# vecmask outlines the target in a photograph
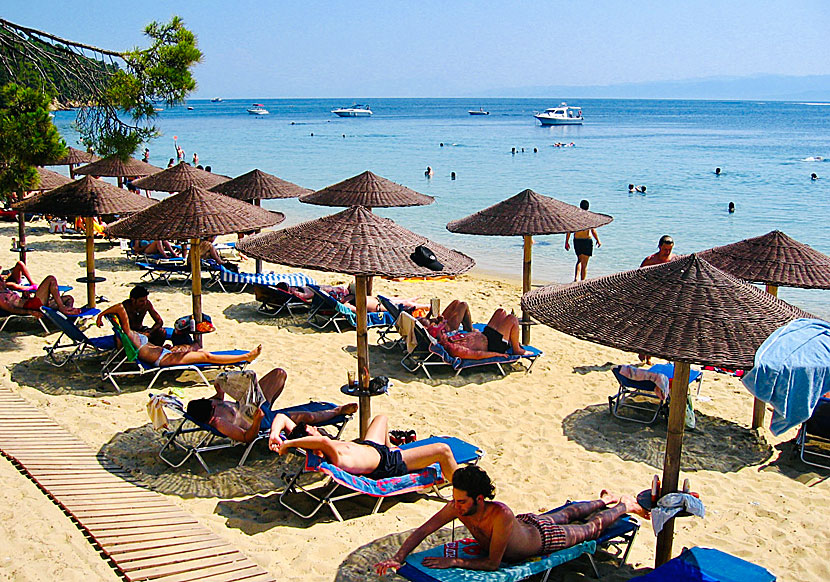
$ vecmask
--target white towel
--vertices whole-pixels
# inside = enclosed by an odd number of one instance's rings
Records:
[[[651,519],[655,535],[659,534],[667,521],[683,510],[696,516],[703,518],[705,514],[705,508],[703,502],[699,499],[687,493],[669,493],[658,500],[657,505],[651,512]]]
[[[164,405],[165,399],[164,395],[153,395],[147,403],[146,409],[155,430],[159,430],[168,428],[169,422],[164,410]]]

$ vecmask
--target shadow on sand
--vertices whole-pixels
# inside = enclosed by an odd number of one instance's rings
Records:
[[[760,471],[776,472],[784,476],[811,487],[830,479],[830,469],[820,468],[806,464],[799,458],[799,448],[796,444],[796,436],[792,440],[780,443],[775,446],[778,456],[759,468]]]
[[[624,460],[641,462],[657,469],[662,469],[667,434],[665,421],[658,421],[651,425],[646,425],[619,419],[611,415],[606,404],[591,406],[575,411],[564,419],[563,428],[566,436],[590,451],[612,453]],[[772,448],[758,432],[729,421],[696,412],[696,429],[684,432],[681,466],[683,471],[706,470],[730,472],[749,466],[761,464],[772,456]]]
[[[372,541],[350,553],[340,565],[334,582],[356,582],[374,578],[374,564],[389,558],[398,550],[403,542],[413,531],[411,530],[385,536]],[[620,566],[617,561],[604,551],[598,550],[594,556],[598,569],[603,581],[612,582],[622,582],[651,571],[647,568],[635,568],[628,564]],[[595,580],[595,576],[587,557],[582,556],[552,570],[548,582],[574,582],[580,580]],[[471,537],[467,529],[459,525],[454,531],[449,528],[444,528],[427,537],[419,548],[423,549],[452,541]],[[544,573],[525,579],[530,582],[538,582],[544,578]],[[403,577],[393,574],[387,578],[394,581],[404,581]]]

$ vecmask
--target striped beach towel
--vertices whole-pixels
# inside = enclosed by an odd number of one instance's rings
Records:
[[[275,286],[279,283],[283,282],[294,287],[299,287],[316,283],[313,279],[302,273],[277,274],[272,272],[270,273],[236,273],[220,266],[220,279],[223,283],[250,284],[270,286]]]

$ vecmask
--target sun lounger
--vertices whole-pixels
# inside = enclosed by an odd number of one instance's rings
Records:
[[[400,337],[392,337],[397,331],[396,324],[403,310],[400,306],[394,303],[389,299],[383,296],[379,295],[377,297],[379,302],[384,309],[390,316],[393,322],[386,326],[377,329],[378,335],[377,344],[384,349],[391,350],[397,347],[404,348],[405,344],[404,338]]]
[[[309,313],[307,321],[314,328],[322,330],[332,324],[338,332],[342,332],[345,328],[356,328],[356,315],[353,311],[315,284],[306,285],[315,293],[312,303],[312,307]],[[394,324],[394,320],[388,312],[371,312],[367,314],[368,319],[367,326],[369,328]]]
[[[670,560],[649,573],[632,579],[642,582],[775,582],[776,576],[764,568],[716,549],[697,547],[693,547],[683,551],[678,557]]]
[[[658,417],[667,415],[668,411],[669,397],[662,400],[655,392],[656,384],[650,380],[633,380],[623,375],[620,371],[621,366],[615,366],[612,371],[619,385],[617,393],[609,398],[609,408],[612,415],[623,420],[629,420],[644,424],[651,424],[656,421]],[[673,378],[674,370],[673,364],[655,364],[647,370],[653,373],[662,374],[670,380]],[[693,368],[690,372],[689,385],[697,381],[699,394],[702,379],[702,372]],[[633,414],[625,414],[621,411],[628,409],[635,412]]]
[[[182,402],[173,396],[165,396],[164,405],[182,417],[175,429],[164,431],[165,442],[159,452],[159,458],[172,467],[179,468],[193,456],[207,472],[212,472],[202,454],[209,452],[241,446],[245,448],[237,467],[242,467],[256,443],[269,437],[270,429],[261,430],[253,441],[247,444],[229,439],[210,425],[199,422],[188,415]],[[279,409],[277,413],[289,414],[293,412],[317,412],[331,409],[336,407],[334,403],[312,401],[305,404]],[[317,426],[331,426],[337,429],[336,438],[340,436],[352,415],[342,415],[320,424]]]
[[[71,362],[78,368],[78,360],[88,352],[94,355],[104,355],[114,350],[116,346],[115,335],[89,338],[75,323],[78,318],[72,318],[44,305],[41,310],[46,318],[54,324],[62,333],[51,346],[44,347],[49,362],[56,367],[61,367]],[[86,316],[96,315],[101,311],[94,309],[82,313]]]
[[[46,318],[36,318],[32,315],[24,315],[14,314],[1,309],[0,310],[0,333],[4,330],[8,322],[16,318],[28,319],[29,318],[36,319],[42,328],[44,332],[49,333],[49,330],[46,324]],[[100,311],[96,309],[86,309],[77,317],[87,317],[93,315],[97,315]],[[59,289],[61,293],[65,293],[71,290],[72,286],[60,286]],[[32,290],[36,290],[36,286],[34,286]]]
[[[313,279],[302,273],[289,273],[285,274],[267,273],[252,273],[236,272],[226,268],[225,266],[214,263],[211,280],[207,284],[208,288],[218,284],[223,291],[227,291],[226,286],[229,285],[239,286],[238,291],[241,292],[249,285],[275,286],[279,283],[285,283],[291,286],[300,287],[316,283]]]
[[[524,366],[528,373],[539,356],[544,355],[542,351],[532,346],[521,346],[531,354],[526,355],[513,354],[511,350],[501,356],[483,359],[464,359],[451,356],[439,342],[424,327],[420,322],[412,318],[417,342],[417,347],[405,355],[401,362],[405,369],[413,373],[423,370],[427,377],[432,379],[429,369],[436,366],[450,366],[457,374],[466,369],[482,366],[492,365],[496,366],[501,375],[505,375],[504,365],[530,362]],[[474,328],[478,331],[482,331],[485,326],[484,324],[474,324]],[[412,316],[405,312],[400,316],[411,318]]]
[[[103,382],[109,380],[113,385],[117,392],[121,391],[115,377],[153,375],[147,389],[151,389],[161,374],[165,372],[175,372],[192,371],[198,374],[202,382],[207,386],[211,385],[203,373],[209,370],[222,370],[230,368],[244,369],[250,362],[242,362],[224,365],[207,363],[197,364],[186,364],[171,366],[158,366],[141,361],[138,357],[138,349],[126,335],[120,326],[111,320],[114,330],[122,345],[120,349],[115,351],[113,356],[107,359],[103,364],[101,376]],[[244,355],[247,350],[226,350],[210,352],[219,355]]]
[[[137,261],[135,264],[145,271],[140,278],[147,283],[162,282],[172,287],[174,277],[181,277],[180,285],[183,285],[190,281],[191,275],[191,270],[189,265],[183,259],[164,259],[151,262],[143,260]]]
[[[805,463],[813,466],[830,469],[830,397],[821,397],[810,418],[802,424],[797,437],[796,442],[801,460]]]
[[[275,317],[287,312],[293,320],[296,312],[303,311],[307,311],[311,308],[312,300],[305,300],[291,293],[285,291],[275,286],[261,285],[253,285],[255,298],[260,304],[257,310],[261,313]]]
[[[440,496],[436,487],[444,481],[438,464],[402,476],[376,480],[360,475],[353,475],[327,462],[317,454],[305,453],[305,464],[294,474],[285,476],[287,484],[279,499],[282,505],[297,515],[310,520],[323,506],[328,506],[338,521],[344,521],[335,505],[336,502],[356,496],[366,495],[378,498],[371,514],[378,512],[385,498],[412,492],[431,490]],[[427,439],[414,441],[401,446],[402,450],[439,442],[445,443],[451,447],[455,459],[458,464],[476,464],[485,453],[478,447],[455,437],[433,436]],[[299,479],[306,472],[320,472],[326,476],[324,484],[312,490],[300,484]],[[303,511],[289,502],[295,494],[305,495],[316,504],[308,511]],[[342,494],[334,496],[341,488],[347,491]]]
[[[416,582],[461,582],[465,581],[500,582],[519,581],[544,572],[543,582],[547,580],[553,568],[573,560],[584,554],[588,556],[595,575],[600,578],[593,556],[597,548],[616,550],[620,565],[624,564],[640,525],[636,518],[626,515],[617,521],[596,540],[590,540],[562,550],[517,564],[502,564],[501,568],[494,572],[486,572],[456,568],[440,569],[432,569],[422,565],[424,558],[430,556],[442,557],[447,556],[471,557],[480,554],[480,547],[474,539],[454,541],[408,556],[403,567],[398,570],[399,575]],[[547,512],[552,513],[571,503],[565,505]]]

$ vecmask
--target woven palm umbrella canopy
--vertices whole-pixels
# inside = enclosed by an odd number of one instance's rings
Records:
[[[180,192],[192,186],[204,189],[209,189],[222,183],[227,182],[229,178],[193,167],[183,161],[173,166],[140,179],[133,182],[134,186],[147,190],[167,192]]]
[[[67,147],[67,154],[50,165],[67,165],[69,168],[70,175],[74,180],[74,166],[81,164],[86,164],[98,161],[100,158],[94,154],[71,147]]]
[[[807,245],[795,240],[777,229],[767,234],[700,252],[699,256],[723,271],[746,281],[765,284],[767,292],[777,296],[779,286],[816,289],[830,289],[830,258]],[[765,404],[756,398],[754,402],[752,428],[758,428],[764,423]]]
[[[116,177],[118,180],[118,186],[121,187],[123,182],[123,177],[142,176],[146,176],[160,171],[161,169],[129,156],[125,161],[118,156],[113,155],[88,164],[79,168],[75,169],[75,174],[80,174],[97,176]]]
[[[514,196],[464,218],[452,221],[447,226],[448,230],[456,233],[495,236],[522,236],[524,245],[523,276],[523,293],[527,293],[531,286],[532,236],[540,235],[568,233],[599,227],[612,222],[613,218],[607,215],[591,212],[555,199],[541,195],[530,189],[526,189]],[[527,313],[523,313],[522,322],[522,344],[530,344],[530,321]]]
[[[241,200],[248,201],[259,206],[262,199],[298,198],[313,191],[281,179],[258,169],[254,170],[211,188],[212,191],[228,195]],[[262,263],[261,259],[256,259],[256,273],[262,273]]]
[[[288,266],[355,275],[356,286],[358,375],[361,391],[368,395],[360,397],[360,431],[363,436],[371,418],[370,401],[368,394],[369,372],[366,295],[367,278],[371,276],[408,277],[427,277],[453,275],[465,272],[474,266],[473,259],[461,253],[441,246],[396,224],[391,220],[377,216],[364,207],[356,206],[332,215],[280,230],[247,237],[238,244],[240,250],[250,256]],[[443,270],[435,271],[415,263],[410,256],[419,245],[427,246],[443,266]]]
[[[63,175],[42,167],[35,167],[39,177],[38,186],[29,192],[35,192],[54,189],[72,181],[71,179]],[[17,217],[18,223],[18,231],[19,243],[12,251],[17,251],[21,262],[25,263],[27,251],[26,245],[25,212],[20,212]],[[20,196],[21,200],[24,197]]]
[[[201,239],[220,235],[247,231],[269,227],[282,222],[285,218],[283,214],[269,211],[218,193],[191,186],[143,211],[121,220],[109,226],[110,233],[124,238],[165,239],[190,238],[194,321],[202,322],[201,295],[201,265],[199,249]]]
[[[256,169],[210,188],[212,191],[220,193],[245,201],[256,201],[267,199],[296,198],[313,192],[312,191],[257,169]]]
[[[421,194],[409,188],[379,176],[368,170],[355,176],[307,195],[300,197],[300,202],[324,206],[341,207],[363,206],[367,208],[384,207],[402,207],[430,205],[435,201],[433,197]]]
[[[33,196],[15,205],[18,209],[23,211],[47,213],[61,216],[85,218],[87,267],[87,276],[77,281],[87,283],[88,306],[95,307],[95,286],[96,282],[103,282],[103,278],[95,276],[93,218],[101,215],[126,214],[138,212],[154,205],[155,201],[135,194],[90,176],[86,176],[78,180],[72,181],[62,186]]]
[[[694,254],[667,263],[561,286],[547,286],[524,294],[521,305],[542,322],[558,330],[578,338],[628,351],[649,353],[673,361],[675,368],[672,386],[661,495],[677,491],[690,366],[692,362],[730,368],[752,368],[755,351],[774,330],[796,318],[812,316],[714,267]],[[658,566],[670,558],[674,525],[671,519],[658,536],[656,558]]]

